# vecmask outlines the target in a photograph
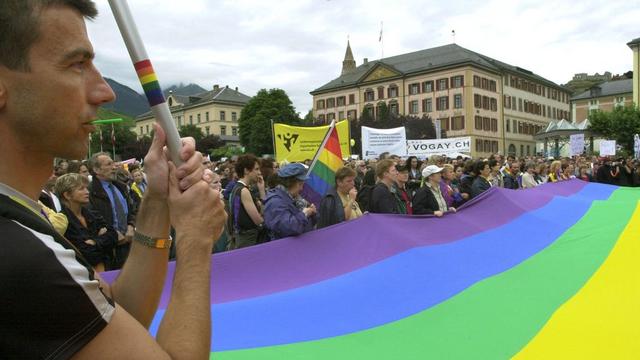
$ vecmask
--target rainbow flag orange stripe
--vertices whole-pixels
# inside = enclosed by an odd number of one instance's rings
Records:
[[[303,196],[309,201],[319,206],[320,201],[330,188],[335,185],[335,172],[343,165],[341,149],[337,130],[335,126],[329,129],[328,137],[324,143],[324,147],[319,148],[316,158],[317,158],[310,171],[308,179],[303,190]]]
[[[165,99],[156,75],[150,60],[147,59],[134,64],[135,69],[146,96],[150,105],[153,106],[164,103]]]

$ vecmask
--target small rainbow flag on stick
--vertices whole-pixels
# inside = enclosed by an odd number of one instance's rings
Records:
[[[313,160],[308,173],[309,178],[306,182],[303,189],[303,196],[309,201],[319,207],[321,199],[331,187],[335,185],[335,173],[343,164],[340,143],[335,121],[332,122]]]

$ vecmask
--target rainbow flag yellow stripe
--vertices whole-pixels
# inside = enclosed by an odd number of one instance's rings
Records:
[[[165,99],[156,75],[150,60],[147,59],[134,64],[135,69],[146,96],[150,105],[153,106],[164,103]]]

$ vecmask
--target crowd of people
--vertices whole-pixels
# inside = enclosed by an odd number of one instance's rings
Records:
[[[444,216],[492,187],[500,187],[514,190],[532,188],[545,183],[576,179],[625,186],[640,186],[637,162],[631,158],[579,157],[558,159],[538,157],[519,158],[496,155],[482,159],[435,157],[423,160],[413,157],[406,158],[385,154],[381,158],[369,160],[347,160],[335,174],[335,185],[324,196],[319,204],[312,204],[304,197],[304,184],[307,179],[309,161],[298,163],[278,163],[269,157],[259,158],[251,153],[217,162],[204,158],[202,165],[213,172],[211,187],[219,191],[225,203],[228,217],[225,231],[211,251],[218,252],[232,250],[303,233],[360,217],[364,212],[398,214]],[[60,231],[100,270],[120,269],[126,258],[135,222],[135,214],[146,189],[146,178],[140,163],[116,164],[107,153],[97,153],[86,162],[59,160],[52,177],[43,190],[40,199]]]
[[[426,162],[389,155],[375,161],[348,161],[336,173],[335,187],[316,205],[304,199],[308,163],[279,164],[249,154],[214,164],[197,152],[194,140],[186,137],[177,151],[180,165],[168,160],[165,130],[154,124],[154,137],[143,164],[118,164],[106,153],[95,154],[87,161],[53,161],[85,158],[99,108],[115,99],[115,94],[93,63],[95,51],[87,35],[85,20],[97,17],[96,4],[90,0],[0,0],[0,154],[0,236],[3,245],[0,264],[0,358],[15,359],[48,358],[62,359],[129,358],[154,359],[211,357],[211,252],[232,250],[355,219],[366,212],[444,215],[491,187],[526,188],[573,177],[623,185],[637,186],[637,164],[630,160],[586,159],[492,158],[473,161],[432,157]],[[148,331],[156,315],[169,269],[167,258],[176,256],[170,294],[154,339]],[[105,281],[100,271],[122,268],[115,279]]]

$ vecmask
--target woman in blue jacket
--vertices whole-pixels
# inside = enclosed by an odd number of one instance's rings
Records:
[[[304,182],[307,180],[307,169],[303,164],[297,163],[292,163],[283,167],[278,171],[278,175],[280,184],[268,191],[265,201],[264,214],[265,226],[269,229],[270,239],[274,240],[290,236],[295,236],[312,230],[315,224],[315,219],[316,209],[314,204],[309,205],[306,201],[302,201],[300,197]]]

